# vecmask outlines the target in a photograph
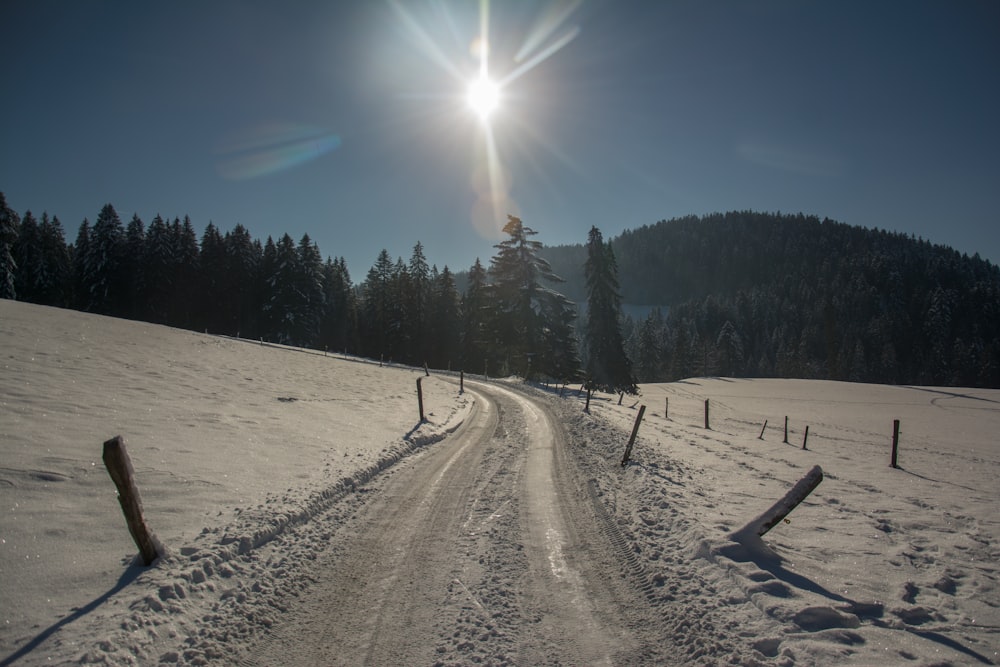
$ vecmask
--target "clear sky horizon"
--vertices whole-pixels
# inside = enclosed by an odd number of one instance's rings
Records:
[[[15,211],[58,216],[71,243],[84,217],[93,222],[104,203],[112,203],[122,219],[190,216],[199,236],[210,221],[225,232],[242,223],[255,238],[310,235],[325,256],[345,257],[354,282],[361,282],[381,249],[407,260],[417,240],[423,243],[428,262],[460,271],[492,256],[507,212],[519,215],[545,244],[584,243],[593,224],[608,238],[658,220],[736,210],[800,212],[849,224],[910,234],[1000,263],[1000,5],[990,0],[875,2],[649,0],[518,1],[280,2],[224,0],[157,3],[116,1],[6,0],[0,4],[0,81],[5,99],[0,112],[0,188]],[[499,107],[484,120],[466,102],[467,85],[480,75],[485,51],[487,73],[500,84]]]

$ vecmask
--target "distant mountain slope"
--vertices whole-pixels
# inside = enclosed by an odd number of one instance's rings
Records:
[[[856,227],[812,216],[735,212],[663,221],[626,232],[611,241],[617,259],[624,303],[668,306],[669,314],[634,323],[630,350],[643,381],[712,374],[825,378],[882,382],[1000,387],[1000,269],[990,262],[901,234]],[[545,247],[543,255],[567,282],[561,291],[576,301],[587,299],[582,271],[586,250],[577,246]]]

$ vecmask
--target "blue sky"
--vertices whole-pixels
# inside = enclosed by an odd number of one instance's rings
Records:
[[[256,237],[310,234],[325,255],[345,256],[354,281],[360,282],[382,248],[406,260],[419,239],[430,262],[460,271],[493,255],[504,213],[516,213],[548,244],[584,242],[592,224],[610,236],[660,219],[733,210],[803,212],[861,226],[901,231],[1000,262],[1000,4],[991,0],[814,2],[810,0],[506,2],[453,1],[275,2],[222,0],[169,2],[5,0],[0,5],[0,87],[0,187],[13,209],[59,216],[71,242],[85,216],[93,222],[104,203],[113,203],[123,220],[189,215],[200,235],[210,220],[225,232],[240,222]],[[485,124],[465,103],[466,84],[479,73],[483,13],[488,19],[489,74],[502,84],[500,106]]]

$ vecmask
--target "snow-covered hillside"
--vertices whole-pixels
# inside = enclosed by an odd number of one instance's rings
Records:
[[[329,534],[313,517],[355,496],[364,483],[402,457],[445,438],[469,413],[471,397],[459,393],[455,378],[433,374],[422,381],[428,422],[418,425],[415,381],[423,372],[0,300],[0,664],[227,664],[227,647],[240,654],[273,624],[294,595],[308,595],[307,566]],[[612,576],[630,577],[668,621],[668,643],[687,647],[680,660],[712,665],[712,637],[743,644],[758,664],[995,664],[1000,662],[1000,443],[1000,391],[863,385],[813,381],[696,379],[644,387],[640,398],[598,396],[585,415],[581,396],[528,388],[529,395],[550,403],[566,425],[586,478],[631,555]],[[101,443],[118,433],[126,438],[150,525],[171,554],[151,568],[138,567],[112,483],[101,462]],[[764,538],[765,552],[734,542],[729,536],[772,504],[813,465],[821,465],[826,478],[809,498]],[[628,467],[618,465],[639,404],[648,406]],[[899,470],[888,467],[893,419],[901,419]],[[281,541],[266,561],[257,555],[265,545]],[[710,399],[710,429],[704,429],[704,399]],[[204,633],[226,617],[225,632]],[[783,443],[784,416],[790,423],[789,443]]]

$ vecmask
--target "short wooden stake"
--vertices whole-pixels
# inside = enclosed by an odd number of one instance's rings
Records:
[[[704,429],[710,429],[709,416],[709,399],[705,399],[704,410]]]
[[[784,427],[784,437],[783,442],[788,445],[788,418],[789,417],[785,416]]]
[[[751,533],[761,537],[781,521],[817,487],[823,479],[822,469],[817,464],[807,474],[788,491],[786,495],[765,512],[732,535],[739,542],[741,537]]]
[[[645,405],[640,405],[639,409],[622,461],[620,466],[625,467],[629,461],[634,442],[636,438],[638,430],[644,414],[645,409]]]
[[[586,400],[584,412],[590,413],[589,412],[589,408],[591,396],[591,391],[588,387],[588,389],[586,389]]]
[[[424,363],[424,365],[425,375],[429,377],[429,372],[426,360]]]
[[[620,392],[618,404],[620,406],[622,405],[624,394],[624,392]]]
[[[460,393],[464,393],[464,370],[460,370]]]
[[[165,553],[163,547],[149,529],[144,517],[140,495],[134,480],[134,470],[127,452],[124,439],[119,435],[103,443],[103,460],[108,471],[118,490],[118,499],[126,520],[129,531],[139,549],[144,565],[148,566]]]
[[[899,434],[900,420],[896,419],[893,422],[892,450],[891,453],[891,468],[899,468],[897,463],[898,449]]]
[[[807,425],[805,429],[802,445],[802,449],[805,450],[807,449],[807,441],[809,433],[809,426]]]
[[[426,421],[424,413],[423,399],[421,382],[424,377],[418,377],[416,381],[419,413],[421,423]]]
[[[758,437],[758,439],[762,440],[763,438],[764,433],[767,426],[768,421],[765,418],[762,428]]]
[[[665,397],[665,419],[669,420],[669,397]]]

